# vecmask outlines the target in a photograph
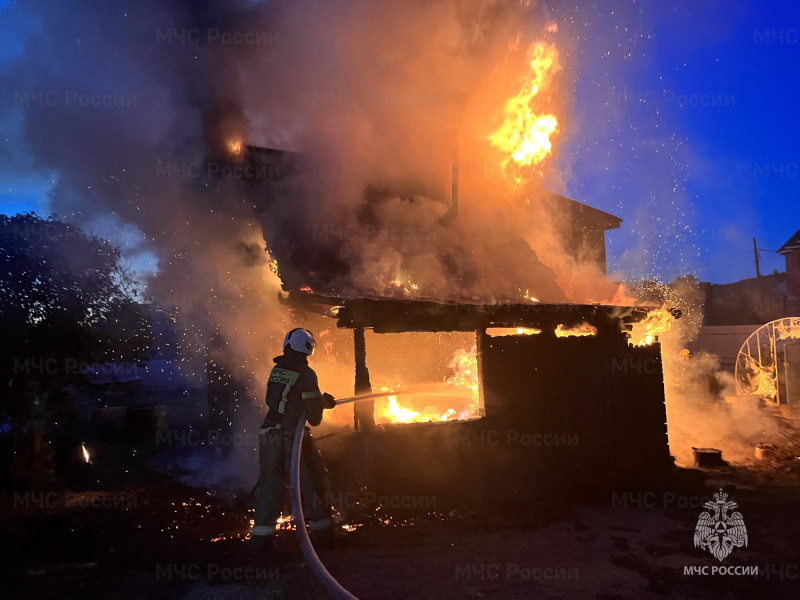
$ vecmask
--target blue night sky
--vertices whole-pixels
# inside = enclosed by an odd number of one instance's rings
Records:
[[[751,238],[756,237],[760,249],[775,250],[800,227],[800,204],[796,201],[800,169],[800,115],[796,106],[800,91],[800,3],[792,0],[759,3],[753,0],[645,2],[614,0],[576,9],[574,2],[550,1],[546,10],[559,25],[559,33],[574,40],[563,59],[575,80],[573,113],[561,140],[556,160],[565,173],[564,191],[572,197],[623,217],[622,229],[608,233],[609,271],[631,278],[656,274],[666,281],[691,272],[707,282],[726,283],[755,275]],[[12,109],[12,89],[3,89],[0,105],[0,210],[5,213],[32,210],[45,214],[51,209],[48,197],[58,173],[45,174],[40,163],[35,170],[22,142],[21,112]],[[0,0],[0,75],[24,55],[26,39],[38,30],[37,18],[7,0]],[[761,253],[762,273],[784,270],[784,258],[767,251]],[[130,230],[118,234],[116,242],[124,244]],[[115,228],[110,224],[107,234],[113,237]]]
[[[797,202],[800,117],[796,108],[800,59],[800,2],[680,2],[603,2],[600,9],[593,9],[580,51],[575,110],[584,137],[570,139],[567,161],[572,161],[572,177],[567,187],[572,196],[625,218],[621,230],[610,232],[608,243],[612,263],[627,273],[625,251],[634,256],[650,252],[655,271],[667,280],[691,271],[704,280],[722,283],[755,276],[752,237],[761,249],[775,250],[800,227],[800,207]],[[642,230],[675,241],[654,249],[632,239]],[[785,269],[783,258],[771,252],[761,252],[762,273]],[[597,159],[605,154],[585,150],[599,147],[607,151],[606,160]],[[604,55],[597,37],[606,40],[608,55]]]

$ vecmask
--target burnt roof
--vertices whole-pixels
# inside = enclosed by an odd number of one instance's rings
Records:
[[[604,230],[616,229],[620,227],[623,219],[614,215],[588,205],[551,192],[544,192],[541,197],[541,201],[545,204],[558,209],[566,208],[567,213],[566,215],[572,223],[580,227],[585,227]]]
[[[308,293],[292,293],[286,298],[281,298],[283,303],[336,318],[338,327],[352,329],[361,327],[371,329],[377,333],[428,332],[475,332],[491,327],[525,327],[553,330],[558,324],[568,328],[575,327],[583,323],[589,323],[600,329],[610,327],[612,331],[619,332],[621,324],[638,322],[646,316],[649,308],[627,306],[525,303],[462,303],[423,299],[363,298],[345,300]]]
[[[796,249],[800,248],[800,229],[794,235],[789,238],[776,252],[783,255],[787,254]]]
[[[333,296],[351,295],[370,297],[367,290],[350,290],[348,285],[352,280],[351,265],[346,255],[339,248],[346,245],[341,224],[329,223],[319,225],[312,219],[294,217],[299,214],[313,215],[319,212],[305,186],[306,173],[313,165],[304,164],[300,153],[247,145],[241,159],[255,176],[246,179],[252,187],[252,195],[270,255],[277,260],[282,287],[285,291],[294,292],[310,289]],[[622,219],[606,212],[541,188],[531,188],[529,194],[528,216],[534,224],[542,217],[537,211],[544,209],[554,216],[554,225],[564,239],[565,251],[575,254],[589,248],[595,257],[598,253],[605,271],[605,240],[602,232],[620,227]],[[548,302],[566,302],[566,297],[547,266],[539,260],[530,242],[520,236],[516,237],[498,234],[485,240],[488,249],[500,248],[519,257],[514,266],[515,272],[509,273],[510,265],[495,269],[508,279],[533,280],[541,282],[542,289],[537,289],[537,297]],[[460,264],[449,269],[454,272],[451,281],[473,277],[474,266]],[[364,193],[374,195],[366,205],[378,204],[383,196],[393,197],[398,194],[393,190],[383,191],[369,188]],[[359,216],[359,226],[367,230],[372,222],[369,211]],[[440,252],[439,260],[453,262],[449,254]],[[314,238],[315,244],[301,243]],[[536,278],[536,272],[541,272],[542,277]]]

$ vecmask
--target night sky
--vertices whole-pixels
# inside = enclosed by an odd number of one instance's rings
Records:
[[[609,253],[624,272],[636,272],[636,254],[650,252],[655,270],[667,280],[690,271],[711,282],[724,283],[755,276],[752,237],[757,237],[759,249],[776,250],[800,227],[800,207],[797,202],[800,115],[797,111],[800,7],[796,2],[672,2],[604,2],[583,19],[590,22],[581,47],[575,110],[582,132],[571,140],[568,160],[574,160],[568,190],[573,196],[626,218],[621,230],[609,235]],[[761,252],[762,273],[785,270],[783,258],[773,252]],[[597,152],[584,152],[594,146],[607,150],[605,162]],[[598,51],[597,38],[605,39],[608,55]],[[647,244],[663,235],[666,244]],[[642,232],[648,232],[642,245],[635,240]]]
[[[798,111],[800,52],[800,3],[790,0],[767,2],[737,0],[715,1],[678,0],[669,2],[599,1],[595,7],[576,7],[574,2],[547,2],[548,13],[559,25],[559,34],[572,41],[561,45],[565,65],[575,80],[573,113],[567,120],[568,127],[555,142],[558,164],[564,173],[564,193],[623,218],[622,228],[608,235],[609,272],[629,279],[655,275],[666,281],[691,273],[706,281],[724,283],[755,276],[752,237],[758,238],[763,273],[784,269],[784,259],[773,252],[800,227],[800,205],[797,201],[797,185],[800,178],[800,118]],[[14,105],[14,83],[8,71],[27,55],[26,43],[38,29],[37,8],[0,0],[0,79],[3,83],[0,112],[0,210],[7,214],[30,209],[45,215],[51,208],[48,194],[60,175],[28,157],[22,124],[25,114]],[[136,247],[130,255],[140,267],[146,263],[146,249],[130,241],[131,234],[111,224],[104,233],[125,247]]]

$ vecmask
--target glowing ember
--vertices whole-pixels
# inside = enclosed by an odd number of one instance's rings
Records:
[[[508,167],[512,160],[519,166],[531,166],[539,163],[551,153],[552,148],[550,136],[557,131],[558,121],[553,114],[538,114],[535,107],[535,99],[542,92],[548,90],[556,73],[561,69],[558,59],[558,52],[553,44],[537,42],[528,47],[528,57],[530,64],[530,71],[525,77],[522,88],[517,95],[507,100],[504,110],[504,121],[500,128],[489,137],[491,143],[509,156],[504,162],[504,166]]]
[[[531,303],[536,303],[540,302],[538,298],[532,295],[531,294],[529,290],[525,290],[524,292],[520,289],[519,288],[520,293],[525,300]]]
[[[410,276],[404,277],[398,277],[391,281],[387,287],[383,295],[393,297],[401,296],[404,297],[415,297],[419,295],[419,286],[415,283],[413,281]]]
[[[81,444],[84,459],[87,464],[91,464],[90,456],[85,444]]]
[[[645,319],[640,322],[633,325],[631,334],[630,343],[636,346],[644,346],[649,345],[658,340],[658,336],[667,331],[671,326],[675,318],[665,305],[658,310],[650,311]]]
[[[241,141],[232,141],[234,142],[229,142],[228,147],[229,151],[233,154],[237,155],[241,153],[242,149],[242,145]]]
[[[529,295],[529,293],[527,290],[524,295],[524,298],[529,301],[532,302],[540,302],[539,299],[533,296]]]
[[[597,333],[597,328],[588,323],[584,322],[579,326],[567,329],[561,324],[557,326],[554,332],[557,337],[576,337],[595,336]]]
[[[275,275],[279,275],[279,268],[278,261],[270,256],[269,260],[268,261],[268,265],[271,272]]]
[[[276,522],[276,530],[291,530],[295,529],[295,524],[292,515],[285,516],[281,515]]]

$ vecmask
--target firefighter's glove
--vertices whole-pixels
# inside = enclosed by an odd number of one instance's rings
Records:
[[[322,396],[323,400],[323,404],[325,409],[331,409],[335,407],[336,403],[334,396],[328,393],[324,393]]]

